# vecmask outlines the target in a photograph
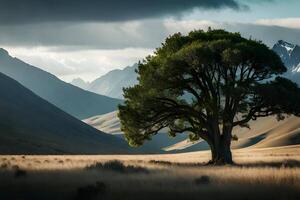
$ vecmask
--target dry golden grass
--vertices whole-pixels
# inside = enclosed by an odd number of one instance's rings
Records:
[[[180,154],[156,155],[85,156],[0,156],[0,199],[300,199],[300,145],[280,148],[264,149],[243,149],[234,151],[234,160],[239,165],[233,166],[214,167],[202,165],[209,159],[209,152],[200,152]],[[132,173],[121,173],[117,171],[101,169],[86,170],[86,167],[98,162],[104,163],[116,159],[122,161],[125,165],[131,165],[146,168],[149,173],[140,172]]]

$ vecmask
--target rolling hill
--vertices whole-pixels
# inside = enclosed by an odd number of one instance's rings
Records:
[[[115,111],[113,112],[102,115],[96,116],[83,120],[86,123],[92,126],[97,129],[109,134],[116,136],[121,139],[125,140],[124,135],[121,131],[120,128],[120,122],[117,116],[117,112]],[[187,138],[187,136],[183,134],[179,135],[175,138],[168,136],[167,131],[168,130],[163,130],[149,141],[145,141],[144,145],[138,148],[138,149],[145,150],[149,152],[158,153],[162,153],[167,152],[163,149],[167,146],[169,146],[177,143]]]
[[[122,103],[122,100],[111,98],[90,92],[84,90],[62,81],[53,75],[40,69],[30,65],[16,58],[11,57],[6,50],[0,48],[0,72],[14,79],[32,91],[36,94],[59,108],[72,115],[80,119],[82,119],[97,115],[102,114],[116,110],[118,104]]]
[[[260,118],[255,121],[249,121],[250,129],[246,128],[237,127],[233,130],[233,134],[238,136],[238,141],[232,141],[232,147],[236,149],[239,148],[245,148],[249,147],[254,148],[262,148],[295,145],[300,144],[300,117],[291,116],[282,121],[277,121],[274,116],[264,118]],[[205,141],[200,140],[196,142],[191,142],[187,139],[187,136],[183,134],[175,138],[169,138],[162,130],[162,133],[154,136],[152,140],[145,143],[150,149],[155,150],[159,149],[165,152],[186,152],[204,150],[209,148]],[[122,138],[123,134],[120,129],[120,123],[116,112],[112,112],[104,115],[92,117],[83,121],[99,130],[100,130],[110,134],[116,135]]]
[[[246,147],[257,148],[261,148],[276,147],[294,145],[300,144],[300,117],[290,116],[285,119],[285,120],[281,121],[277,121],[274,117],[261,118],[256,121],[252,121],[250,124],[251,129],[246,129],[238,128],[234,131],[238,136],[240,138],[238,142],[233,142],[233,148],[242,148]]]
[[[274,116],[270,116],[265,118],[260,118],[255,121],[249,121],[250,129],[246,128],[237,127],[233,130],[233,134],[238,136],[238,141],[232,141],[232,145],[231,145],[233,149],[250,148],[263,148],[276,147],[296,145],[300,144],[300,117],[291,116],[282,121],[277,121]],[[193,143],[186,140],[171,146],[164,148],[169,151],[178,150],[193,151],[202,150],[205,144],[204,140]]]
[[[105,134],[93,128],[49,103],[45,100],[39,97],[16,81],[1,73],[0,74],[0,154],[113,154],[128,153],[132,151],[124,141],[110,135]]]

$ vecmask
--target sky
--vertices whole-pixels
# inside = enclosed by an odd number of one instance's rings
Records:
[[[52,0],[0,0],[0,47],[5,48],[13,56],[21,59],[28,63],[45,70],[68,82],[75,78],[79,77],[87,81],[91,81],[114,69],[121,69],[132,65],[153,52],[155,48],[160,46],[167,36],[176,32],[181,32],[185,34],[194,29],[221,28],[230,31],[239,32],[245,37],[250,37],[264,42],[270,47],[280,39],[293,43],[300,44],[300,0],[166,0]]]

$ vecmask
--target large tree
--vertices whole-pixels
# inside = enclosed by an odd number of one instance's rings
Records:
[[[203,139],[209,144],[212,154],[211,163],[219,164],[232,163],[231,149],[232,131],[235,126],[248,127],[249,120],[255,120],[259,117],[264,117],[276,114],[278,119],[283,119],[286,114],[298,115],[300,111],[300,91],[296,84],[279,76],[287,70],[278,56],[261,42],[244,38],[238,33],[232,33],[221,30],[210,30],[206,32],[200,30],[184,35],[177,33],[167,38],[160,48],[156,49],[153,55],[147,57],[144,61],[140,63],[137,71],[139,84],[124,89],[125,104],[119,106],[119,116],[123,130],[130,145],[135,146],[142,145],[144,141],[149,139],[163,128],[168,127],[170,135],[174,136],[178,133],[189,133],[191,140]]]

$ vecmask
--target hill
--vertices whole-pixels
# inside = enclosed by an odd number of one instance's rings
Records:
[[[250,129],[246,128],[236,127],[232,133],[238,137],[238,141],[232,141],[232,147],[236,149],[239,148],[253,147],[262,148],[286,146],[300,144],[300,118],[293,116],[288,117],[282,121],[277,121],[274,116],[264,118],[260,118],[255,121],[249,121]],[[175,138],[171,138],[167,136],[166,131],[162,131],[162,133],[154,136],[152,140],[144,144],[150,146],[150,149],[155,150],[152,145],[164,152],[189,152],[209,149],[208,145],[202,140],[191,142],[187,139],[187,136],[183,134]],[[104,115],[94,117],[84,120],[88,124],[100,130],[110,134],[117,135],[122,138],[123,134],[120,129],[120,123],[116,112],[112,112]]]
[[[127,153],[131,151],[125,142],[115,137],[103,133],[91,127],[66,113],[39,97],[29,90],[14,80],[1,73],[0,74],[0,154],[104,154]]]
[[[109,134],[116,136],[121,139],[125,141],[124,134],[121,132],[120,127],[120,122],[117,116],[117,112],[115,111],[113,112],[102,115],[96,116],[83,120],[86,123],[96,128],[97,129]],[[145,150],[149,152],[158,153],[162,153],[167,152],[163,149],[167,146],[169,146],[177,143],[187,138],[187,136],[183,134],[173,138],[173,137],[168,136],[167,131],[168,130],[163,130],[149,141],[145,141],[144,145],[143,145],[137,149]]]
[[[74,86],[59,79],[53,75],[38,68],[30,65],[16,58],[11,57],[6,50],[0,48],[0,72],[14,79],[32,91],[39,96],[58,107],[68,113],[80,119],[82,119],[97,115],[102,114],[116,110],[118,104],[122,103],[122,101],[118,99],[111,98],[90,92],[84,90]]]

